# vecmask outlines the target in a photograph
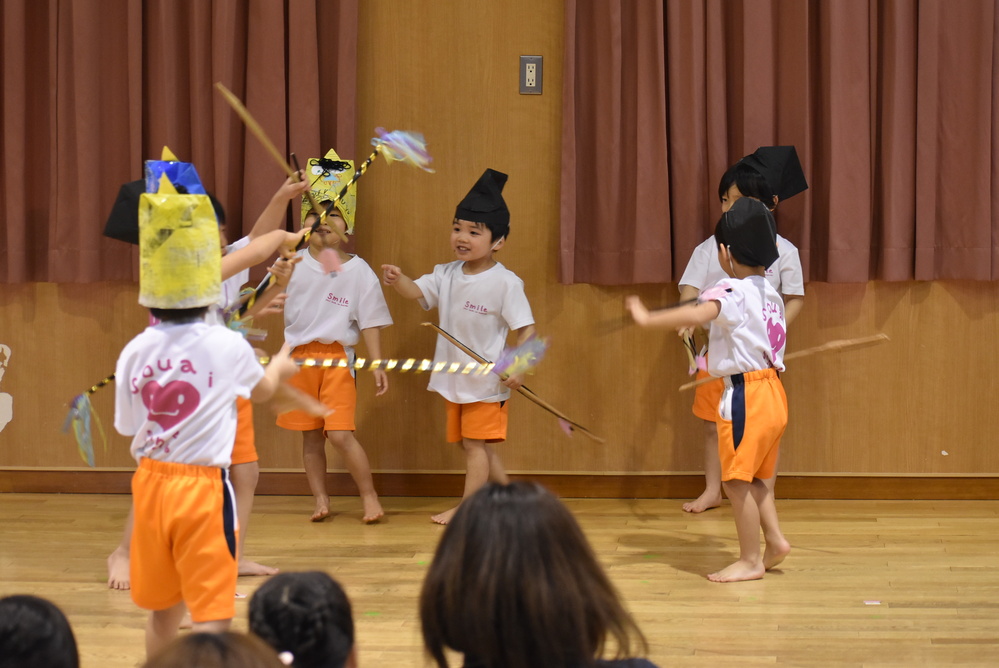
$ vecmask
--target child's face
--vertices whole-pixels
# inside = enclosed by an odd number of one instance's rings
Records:
[[[335,247],[339,245],[340,241],[340,236],[333,232],[332,226],[336,226],[341,232],[346,232],[346,224],[339,210],[334,207],[326,217],[323,222],[310,237],[310,246],[318,250]],[[311,227],[319,217],[318,213],[310,211],[303,224],[303,227]]]
[[[482,223],[473,222],[460,219],[455,219],[452,224],[452,230],[450,238],[452,248],[457,259],[467,262],[472,262],[491,256],[492,252],[501,248],[504,243],[505,239],[493,241],[491,231]]]
[[[721,200],[721,212],[726,213],[736,201],[744,196],[740,191],[737,185],[733,183],[722,197]]]

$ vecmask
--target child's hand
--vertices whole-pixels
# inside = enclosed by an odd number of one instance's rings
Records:
[[[286,342],[279,352],[272,357],[268,366],[272,367],[276,365],[277,369],[278,380],[282,381],[286,380],[298,372],[298,367],[292,359],[290,355],[291,349]]]
[[[644,305],[639,297],[635,295],[626,296],[625,303],[625,307],[631,314],[636,324],[643,326],[647,324],[649,320],[649,311]]]
[[[307,232],[309,231],[308,228],[304,228],[296,232],[281,231],[284,236],[278,251],[281,257],[288,259],[295,256],[296,250]]]
[[[282,288],[287,286],[294,270],[294,265],[301,261],[302,258],[296,254],[292,258],[276,261],[267,271],[274,276],[275,283]]]
[[[509,376],[501,381],[503,385],[511,389],[512,390],[516,390],[523,386],[523,382],[524,378],[523,374]]]
[[[388,388],[388,377],[385,371],[381,369],[377,369],[371,372],[374,377],[376,389],[376,397],[385,394]]]
[[[288,177],[272,198],[276,201],[286,201],[298,196],[304,195],[309,190],[308,181],[305,176],[305,171],[299,170],[298,174],[300,181],[293,177]]]
[[[395,265],[383,264],[381,267],[383,271],[383,281],[385,285],[394,285],[402,275],[401,269]]]
[[[677,329],[678,335],[682,340],[688,337],[693,337],[695,333],[696,327],[692,326],[685,326]]]
[[[287,297],[287,293],[279,293],[265,306],[255,313],[254,317],[261,317],[269,315],[274,315],[282,313]]]

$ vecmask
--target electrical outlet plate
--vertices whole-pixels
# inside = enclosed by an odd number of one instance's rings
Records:
[[[538,56],[522,55],[520,58],[520,76],[519,81],[520,85],[519,94],[534,94],[538,95],[542,94],[543,74],[543,56]]]

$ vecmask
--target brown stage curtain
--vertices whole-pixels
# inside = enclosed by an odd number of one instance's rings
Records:
[[[158,158],[165,144],[182,160],[193,162],[207,188],[225,204],[230,239],[247,231],[286,176],[213,87],[219,80],[241,98],[281,152],[295,151],[302,162],[335,146],[342,156],[354,158],[358,0],[3,0],[0,9],[2,40],[2,124],[3,172],[0,184],[0,282],[90,282],[137,278],[137,264],[131,246],[102,236],[105,221],[121,183],[141,178],[143,159]]]
[[[693,248],[711,233],[719,212],[717,182],[728,165],[762,145],[795,144],[811,189],[778,207],[778,230],[800,249],[806,280],[857,283],[870,280],[999,279],[999,0],[566,0],[566,36],[560,281],[611,285],[678,280]]]

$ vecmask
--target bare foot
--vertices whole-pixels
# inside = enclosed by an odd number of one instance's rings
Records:
[[[763,563],[766,570],[771,570],[780,564],[791,551],[791,547],[788,541],[782,538],[781,540],[773,543],[767,542],[763,558]]]
[[[713,508],[719,507],[722,502],[722,497],[720,491],[708,490],[706,489],[698,498],[691,502],[687,502],[682,505],[682,509],[686,512],[691,513],[700,513]]]
[[[245,559],[240,559],[238,566],[238,576],[268,576],[277,574],[279,569],[263,565],[253,561]]]
[[[437,524],[443,525],[447,525],[454,515],[458,507],[455,507],[442,513],[432,516],[431,520]]]
[[[363,511],[364,511],[363,522],[369,524],[378,522],[385,515],[376,493],[362,497]]]
[[[311,517],[311,522],[321,522],[330,516],[329,503],[328,497],[322,499],[318,498],[316,499],[315,510]]]
[[[740,560],[715,573],[710,574],[706,577],[713,582],[731,582],[761,579],[764,575],[765,570],[762,562],[754,563],[748,563]]]
[[[121,590],[130,590],[130,575],[129,552],[119,546],[107,557],[108,577],[108,587],[112,589]]]

